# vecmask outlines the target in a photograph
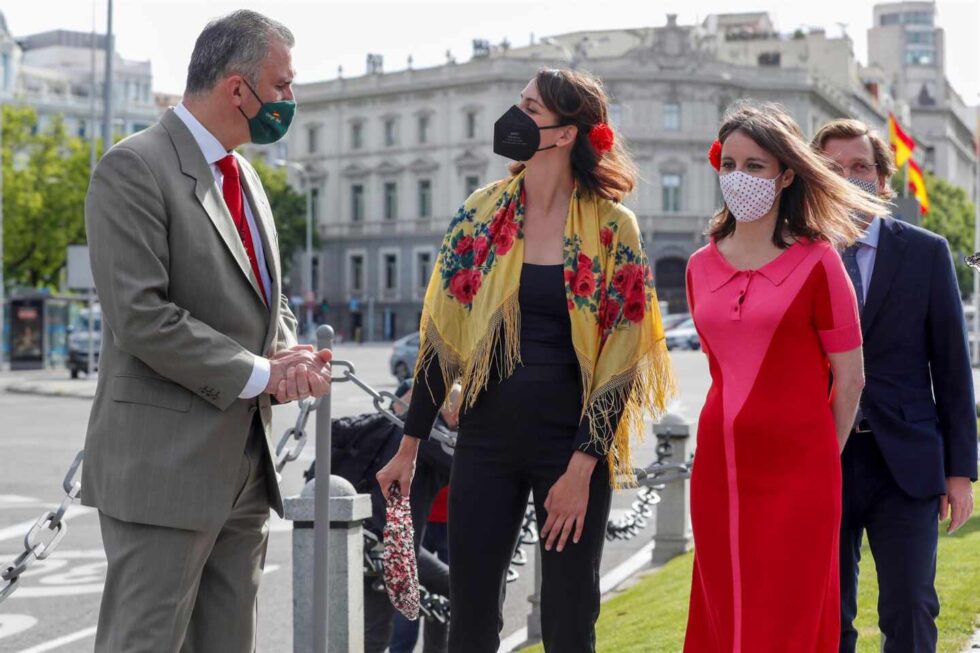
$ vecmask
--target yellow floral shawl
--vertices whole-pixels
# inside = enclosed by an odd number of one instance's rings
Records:
[[[631,481],[630,434],[643,434],[643,415],[661,416],[675,388],[651,271],[647,263],[635,215],[623,205],[574,191],[564,232],[564,269],[573,343],[581,371],[583,391],[583,417],[588,419],[593,442],[606,454],[614,482],[618,474]],[[421,339],[416,373],[423,369],[437,356],[446,387],[460,383],[463,408],[471,407],[490,379],[493,364],[504,379],[520,364],[520,316],[518,294],[523,258],[523,173],[474,192],[450,222],[426,293],[421,321]],[[622,414],[611,443],[601,435],[612,430],[611,420]],[[503,355],[493,356],[503,338]]]

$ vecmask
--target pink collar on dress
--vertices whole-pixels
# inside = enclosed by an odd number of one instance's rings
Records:
[[[775,285],[780,285],[807,256],[811,248],[812,241],[806,237],[802,237],[771,261],[757,270],[739,270],[732,266],[718,249],[715,239],[711,238],[708,248],[711,255],[705,259],[705,263],[710,291],[715,292],[735,277],[742,273],[753,273],[762,275]]]

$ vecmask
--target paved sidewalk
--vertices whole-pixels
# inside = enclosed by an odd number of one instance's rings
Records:
[[[71,397],[89,400],[94,399],[97,381],[97,375],[87,378],[71,379],[68,370],[58,370],[7,371],[0,374],[0,390],[11,393],[58,397]]]
[[[71,379],[67,369],[47,369],[45,370],[9,371],[0,372],[0,392],[57,397],[70,397],[89,400],[94,399],[97,383],[97,373],[89,379],[84,373],[77,379]],[[362,350],[381,350],[390,351],[391,343],[371,343],[364,345],[342,343],[334,347],[337,357],[357,360],[363,355]]]
[[[12,393],[62,397],[73,397],[90,400],[94,398],[97,381],[97,374],[90,379],[83,376],[78,379],[71,379],[67,370],[35,370],[37,371],[0,372],[0,390]],[[980,368],[973,368],[976,401],[980,404]],[[356,345],[341,345],[338,349],[339,358],[344,358],[343,354],[350,354],[356,352]],[[367,346],[372,348],[390,346],[386,343],[382,345],[373,344]]]
[[[980,629],[978,629],[971,640],[967,645],[963,652],[964,653],[975,653],[980,650]]]

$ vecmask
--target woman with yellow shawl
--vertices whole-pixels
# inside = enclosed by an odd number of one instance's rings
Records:
[[[425,296],[416,382],[400,451],[377,476],[386,496],[394,485],[408,493],[420,438],[426,438],[448,387],[460,384],[462,408],[449,492],[450,652],[496,653],[501,625],[500,599],[529,494],[533,492],[542,545],[542,625],[545,650],[566,653],[595,651],[594,625],[599,613],[599,567],[613,484],[631,480],[630,435],[642,432],[644,414],[660,415],[674,387],[654,287],[635,216],[619,202],[635,185],[631,162],[607,123],[607,101],[600,83],[591,76],[567,70],[542,70],[523,90],[520,103],[501,116],[494,128],[494,152],[514,160],[510,177],[474,192],[451,221]]]

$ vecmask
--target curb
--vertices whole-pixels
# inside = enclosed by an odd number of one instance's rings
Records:
[[[85,388],[71,389],[56,386],[52,387],[39,384],[33,384],[15,383],[6,386],[4,389],[7,393],[27,395],[66,398],[74,398],[88,400],[93,400],[95,395],[95,388],[89,389]]]

